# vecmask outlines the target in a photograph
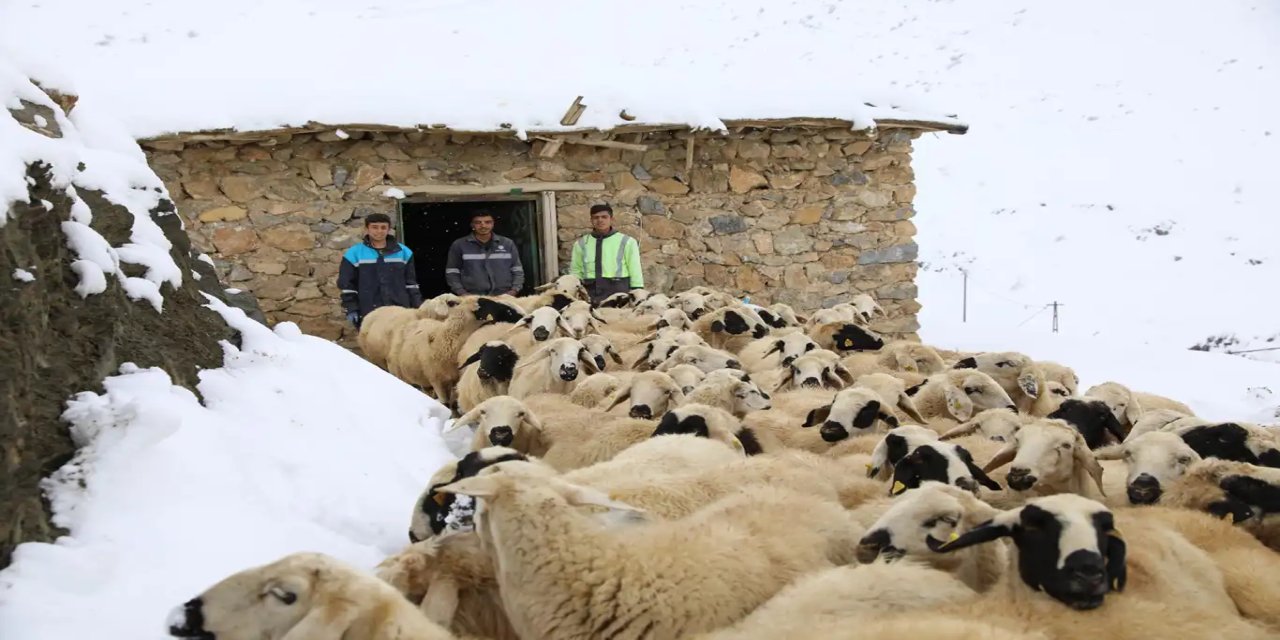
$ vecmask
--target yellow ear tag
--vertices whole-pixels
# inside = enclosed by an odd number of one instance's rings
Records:
[[[1123,535],[1121,531],[1117,528],[1113,528],[1110,534],[1114,537],[1123,540]]]
[[[1234,513],[1228,511],[1221,519],[1234,525],[1235,521]]]
[[[446,499],[446,495],[442,493],[437,493],[433,496],[433,500],[434,500],[438,506],[444,506]]]
[[[844,347],[849,347],[853,346],[853,341],[850,339],[846,339],[842,342]]]
[[[486,314],[486,317],[485,315],[484,320],[488,321],[489,320],[493,320],[494,318],[492,314]]]
[[[897,495],[906,490],[905,485],[900,481],[895,481],[894,485],[893,483],[891,494]]]
[[[870,463],[866,463],[865,466],[865,470],[867,471],[871,471],[873,467],[874,466]]]

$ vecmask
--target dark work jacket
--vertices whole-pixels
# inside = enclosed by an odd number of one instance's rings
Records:
[[[517,247],[510,238],[494,234],[487,244],[482,244],[471,234],[454,241],[450,247],[446,263],[445,275],[448,286],[457,295],[499,295],[511,290],[519,291],[523,288],[524,274]]]
[[[362,317],[378,307],[389,305],[405,307],[418,307],[422,301],[416,274],[412,251],[397,242],[394,236],[388,236],[386,247],[379,249],[372,247],[366,234],[363,242],[348,249],[344,255],[340,265],[338,280],[344,312],[358,311]]]

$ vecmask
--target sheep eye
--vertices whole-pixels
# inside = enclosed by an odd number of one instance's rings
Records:
[[[989,438],[991,440],[999,442],[1005,442],[1006,440],[1004,436],[1000,435],[996,435]]]
[[[487,411],[486,410],[482,410],[479,412],[479,416],[481,417],[485,417],[487,413]]]
[[[1071,443],[1060,443],[1057,448],[1064,451],[1071,449],[1072,445]]]
[[[281,602],[287,605],[295,604],[297,598],[296,594],[278,587],[272,587],[269,591],[270,594]]]
[[[811,351],[816,348],[816,344],[810,343],[805,346],[805,352],[807,352]]]
[[[1192,459],[1188,456],[1181,456],[1177,458],[1177,462],[1182,465],[1187,465],[1191,463]]]
[[[517,417],[521,418],[525,417],[526,413],[524,411],[520,411],[522,412],[519,412]]]
[[[1006,368],[1013,367],[1015,364],[1011,361],[1005,360],[1007,361],[1001,361],[996,363],[996,367],[1002,367]]]
[[[963,392],[969,395],[979,393],[979,389],[975,387],[965,387]]]

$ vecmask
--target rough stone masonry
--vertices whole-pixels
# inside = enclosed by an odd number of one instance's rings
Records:
[[[604,182],[606,191],[557,193],[558,235],[562,270],[567,267],[572,240],[588,230],[588,204],[603,200],[613,204],[620,230],[639,239],[648,289],[667,291],[703,284],[750,296],[754,303],[786,302],[801,312],[835,304],[863,291],[876,297],[889,314],[874,326],[889,334],[915,339],[917,304],[913,174],[909,160],[916,129],[883,129],[873,135],[844,128],[797,128],[751,129],[729,134],[696,133],[692,169],[685,171],[689,131],[661,131],[623,135],[623,140],[648,145],[646,152],[565,143],[555,157],[539,158],[544,141],[520,141],[509,133],[484,135],[424,131],[275,134],[264,142],[186,141],[180,137],[143,143],[154,169],[166,183],[196,245],[212,255],[224,280],[254,293],[270,321],[295,320],[305,332],[333,339],[353,337],[340,312],[335,281],[341,252],[362,235],[362,217],[373,212],[395,213],[396,201],[383,194],[389,185],[485,185],[537,181]]]

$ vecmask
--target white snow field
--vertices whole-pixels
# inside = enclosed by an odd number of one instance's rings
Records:
[[[1275,422],[1280,364],[1186,349],[1213,335],[1238,335],[1241,347],[1264,348],[1279,331],[1271,289],[1280,264],[1275,245],[1280,183],[1270,179],[1280,150],[1280,5],[1263,0],[1038,3],[1032,0],[696,1],[657,0],[638,6],[588,0],[377,1],[34,0],[0,3],[0,99],[52,104],[26,77],[77,93],[81,99],[57,142],[0,118],[0,211],[25,194],[22,167],[37,158],[52,162],[60,185],[99,187],[137,214],[131,245],[114,248],[90,229],[87,205],[64,225],[82,295],[101,293],[124,260],[148,265],[146,277],[123,283],[138,300],[163,312],[158,283],[183,277],[167,258],[168,243],[144,214],[164,192],[132,138],[176,130],[271,127],[307,122],[447,123],[459,127],[552,128],[575,94],[590,105],[581,124],[608,127],[622,107],[643,118],[715,127],[725,117],[840,116],[868,126],[875,118],[956,114],[973,128],[965,135],[930,134],[916,144],[922,338],[946,348],[1021,351],[1076,367],[1083,388],[1109,379],[1183,400],[1207,418]],[[202,372],[198,398],[159,371],[126,365],[97,392],[70,398],[64,415],[82,452],[45,482],[59,524],[71,533],[52,544],[24,543],[0,578],[0,639],[160,640],[168,610],[229,573],[297,550],[323,551],[368,568],[406,543],[410,509],[432,470],[455,455],[440,437],[444,407],[345,350],[282,323],[271,331],[213,300],[209,304],[243,335],[240,349],[227,344],[224,367]],[[969,269],[967,321],[962,323],[960,267]],[[1060,334],[1049,333],[1052,301],[1062,302]],[[12,287],[53,274],[13,274]]]

